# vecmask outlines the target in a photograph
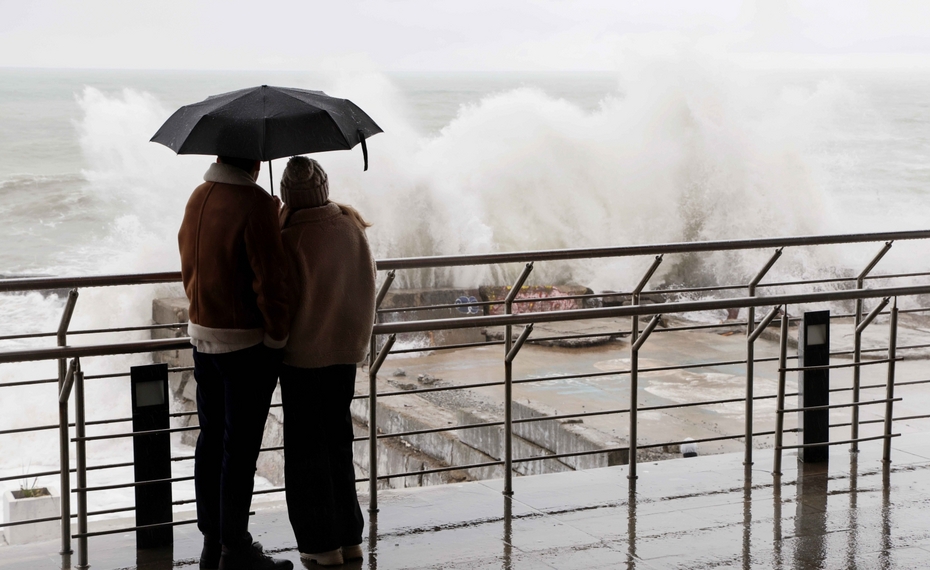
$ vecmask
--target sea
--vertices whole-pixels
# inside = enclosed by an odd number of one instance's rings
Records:
[[[318,89],[356,102],[385,130],[369,140],[370,168],[365,173],[360,149],[315,155],[329,174],[331,199],[355,205],[373,224],[368,236],[377,258],[918,229],[930,229],[930,71],[752,70],[694,56],[632,65],[611,73],[456,73],[147,71],[0,69],[0,276],[66,276],[178,270],[176,236],[186,199],[214,158],[178,155],[148,140],[175,109],[217,93],[262,84]],[[149,324],[153,297],[178,293],[176,285],[82,290],[71,329]],[[702,285],[748,281],[772,253],[760,251],[705,256],[700,262],[671,255],[654,278],[654,285]],[[651,260],[621,259],[539,264],[531,278],[537,283],[573,283],[601,290],[629,290]],[[772,270],[771,279],[855,275],[877,250],[880,244],[790,249]],[[0,294],[0,336],[56,330],[64,302],[56,294]],[[58,421],[54,385],[7,388],[0,395],[0,430]],[[0,441],[0,477],[57,468],[57,436],[46,431]],[[402,272],[397,286],[470,286],[510,283],[520,267],[500,266]],[[89,419],[129,413],[123,378],[88,384]],[[921,241],[897,243],[875,271],[927,271],[930,247]],[[0,383],[56,376],[54,363],[0,365]],[[88,361],[95,374],[124,370],[148,357],[130,356]],[[126,458],[125,444],[98,447],[100,461]],[[50,345],[50,339],[0,341],[0,350]],[[74,339],[78,343],[112,340],[114,336],[92,335]],[[287,159],[272,163],[275,186]],[[271,187],[266,163],[258,182]]]

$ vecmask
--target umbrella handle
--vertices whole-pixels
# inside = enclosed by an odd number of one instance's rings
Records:
[[[357,132],[361,143],[363,155],[364,163],[364,171],[368,171],[368,153],[366,141],[365,136],[360,128]]]
[[[268,160],[269,178],[269,182],[271,191],[271,195],[274,196],[273,174],[272,173],[272,164],[271,160]]]

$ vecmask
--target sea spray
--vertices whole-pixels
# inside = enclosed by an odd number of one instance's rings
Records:
[[[760,84],[734,70],[679,56],[633,66],[618,75],[617,89],[592,110],[530,86],[501,90],[466,105],[437,133],[419,133],[398,87],[380,74],[345,75],[302,85],[352,99],[374,117],[386,132],[370,139],[371,169],[362,173],[360,150],[317,155],[330,174],[332,198],[356,205],[375,225],[368,233],[378,258],[635,244],[919,227],[927,207],[921,195],[896,194],[904,208],[879,203],[860,193],[850,200],[840,192],[851,180],[846,172],[864,158],[835,148],[869,106],[855,90],[838,80],[784,86]],[[138,88],[108,93],[88,86],[75,95],[82,116],[74,123],[86,165],[83,171],[53,179],[27,174],[3,181],[4,244],[13,243],[17,262],[1,269],[17,272],[69,275],[140,272],[178,269],[176,234],[187,198],[213,157],[180,156],[147,141],[174,108]],[[152,297],[180,294],[176,286],[82,289],[72,330],[150,323]],[[695,256],[669,256],[652,282],[657,285],[697,285],[748,281],[771,254],[768,250]],[[639,258],[537,264],[533,283],[577,283],[597,289],[629,290],[652,260]],[[855,274],[879,246],[790,248],[772,271],[769,280]],[[0,410],[4,429],[55,424],[57,387],[53,384],[5,389]],[[30,292],[26,295],[0,295],[3,334],[56,330],[63,300]],[[4,439],[0,467],[2,475],[18,474],[28,456],[33,470],[57,469],[57,432],[51,430]],[[512,282],[518,265],[499,267],[470,267],[400,272],[398,286],[471,286]],[[89,420],[129,416],[127,377],[88,380]],[[55,377],[54,362],[0,366],[1,383]],[[84,359],[89,375],[124,373],[147,355]],[[901,271],[926,256],[926,245],[899,243],[881,267]],[[94,443],[93,462],[126,461],[128,440]],[[146,332],[70,337],[72,345],[146,338]],[[4,348],[53,345],[48,339],[6,343]],[[95,426],[93,434],[123,431],[127,424]],[[129,478],[128,473],[96,472],[98,477]],[[283,168],[282,160],[275,162],[276,179]],[[258,182],[268,186],[265,166]]]

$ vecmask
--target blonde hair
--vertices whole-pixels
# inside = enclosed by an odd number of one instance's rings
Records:
[[[334,202],[330,200],[330,202],[338,206],[340,209],[343,215],[349,216],[350,220],[352,221],[363,231],[367,228],[372,226],[372,223],[365,220],[357,209],[349,205]]]

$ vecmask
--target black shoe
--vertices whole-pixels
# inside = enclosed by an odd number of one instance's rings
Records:
[[[220,543],[205,538],[202,553],[200,559],[200,570],[217,570],[219,566],[222,548]]]
[[[251,546],[241,549],[230,550],[224,546],[222,549],[222,554],[219,561],[219,570],[293,570],[293,563],[287,560],[274,559],[264,553],[260,543],[254,542]]]

